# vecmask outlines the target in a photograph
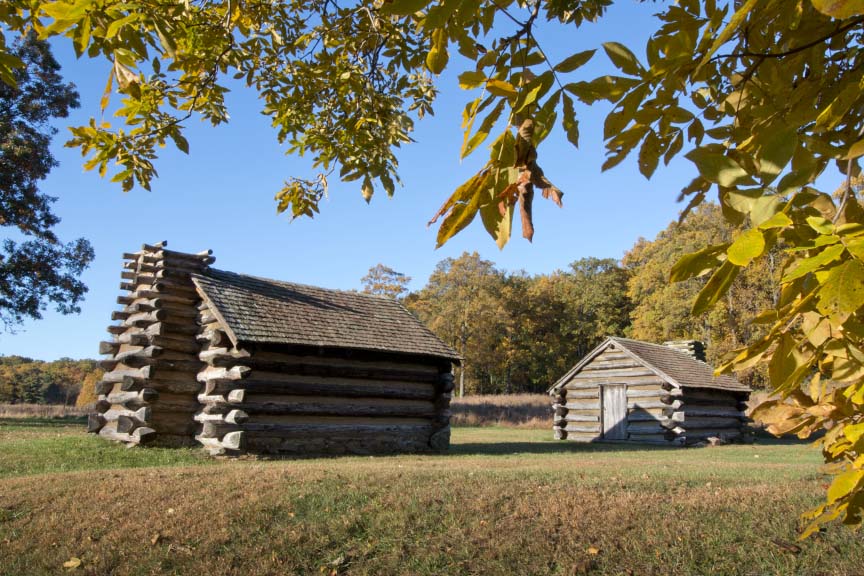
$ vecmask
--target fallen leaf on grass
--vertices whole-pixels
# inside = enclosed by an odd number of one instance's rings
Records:
[[[780,548],[780,549],[794,554],[798,554],[802,551],[801,547],[795,544],[777,539],[773,540],[771,542]]]
[[[160,533],[156,533],[150,540],[151,544],[154,545],[158,544],[162,538],[162,537]]]
[[[591,555],[598,555],[600,552],[601,551],[597,548],[592,546],[587,549],[587,553]]]
[[[82,562],[80,558],[72,557],[67,561],[63,563],[63,567],[69,570],[74,570],[81,566]]]

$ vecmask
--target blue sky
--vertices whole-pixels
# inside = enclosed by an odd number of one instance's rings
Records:
[[[288,176],[313,176],[306,160],[285,156],[253,92],[238,86],[229,96],[231,123],[215,129],[194,119],[188,123],[189,156],[167,147],[156,166],[159,174],[151,193],[137,189],[127,194],[94,172],[84,172],[79,151],[61,147],[67,136],[64,126],[54,140],[54,153],[61,164],[42,185],[42,191],[60,198],[55,206],[62,221],[56,230],[65,241],[83,236],[92,242],[97,258],[83,278],[90,289],[80,315],[66,317],[47,310],[42,321],[28,322],[14,335],[0,333],[0,352],[43,359],[95,357],[120,291],[121,253],[138,249],[142,243],[168,240],[170,248],[185,251],[213,250],[217,268],[333,288],[358,289],[362,275],[380,262],[412,277],[411,289],[421,289],[438,260],[475,250],[504,269],[547,274],[585,256],[619,258],[641,236],[652,237],[676,218],[682,206],[674,200],[695,173],[690,163],[679,158],[648,181],[639,174],[634,156],[606,174],[599,171],[604,158],[602,123],[610,107],[606,104],[577,108],[582,136],[579,150],[573,148],[558,130],[539,148],[540,163],[548,177],[565,193],[563,210],[538,196],[535,202],[535,236],[532,244],[515,235],[502,252],[477,221],[439,250],[435,250],[435,229],[425,225],[453,189],[473,174],[486,159],[483,150],[459,164],[461,110],[472,94],[459,90],[455,78],[458,68],[440,78],[436,115],[418,123],[414,137],[417,142],[400,151],[400,172],[404,185],[391,200],[381,193],[368,205],[360,197],[358,184],[331,180],[330,195],[314,220],[292,221],[276,212],[273,196]],[[607,41],[621,41],[642,55],[645,40],[657,23],[650,16],[657,8],[653,3],[618,2],[603,22],[564,32],[541,27],[538,37],[553,61]],[[84,124],[92,116],[99,117],[99,102],[110,67],[105,61],[76,60],[67,43],[59,41],[54,48],[66,78],[77,84],[83,105],[66,125]],[[615,71],[601,49],[580,75],[584,80]]]

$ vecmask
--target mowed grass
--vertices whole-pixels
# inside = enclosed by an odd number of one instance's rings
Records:
[[[819,471],[820,453],[807,445],[773,444],[682,450],[580,445],[551,441],[551,431],[504,428],[455,428],[452,453],[444,456],[351,457],[268,461],[207,459],[192,451],[126,449],[84,434],[79,426],[0,425],[0,575],[18,575],[71,573],[100,575],[199,574],[217,575],[352,574],[657,574],[864,575],[864,537],[836,525],[806,542],[796,543],[799,514],[820,500],[828,479]],[[62,565],[72,557],[81,559],[80,567],[67,571]]]

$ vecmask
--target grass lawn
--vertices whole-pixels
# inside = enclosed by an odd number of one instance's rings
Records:
[[[454,430],[452,454],[442,456],[351,457],[272,461],[207,459],[194,450],[127,449],[85,434],[80,424],[0,420],[0,574],[22,576],[65,573],[102,575],[197,574],[217,575],[354,574],[558,574],[864,575],[864,537],[836,525],[806,542],[796,543],[799,514],[819,501],[826,486],[818,451],[803,444],[764,444],[683,450],[580,445],[551,441],[551,431],[499,428],[459,428]],[[63,563],[74,557],[82,561],[76,569],[65,569]]]

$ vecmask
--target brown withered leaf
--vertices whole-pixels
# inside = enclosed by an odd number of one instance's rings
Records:
[[[534,232],[532,212],[533,194],[533,187],[530,183],[520,187],[519,204],[523,237],[532,242]]]

